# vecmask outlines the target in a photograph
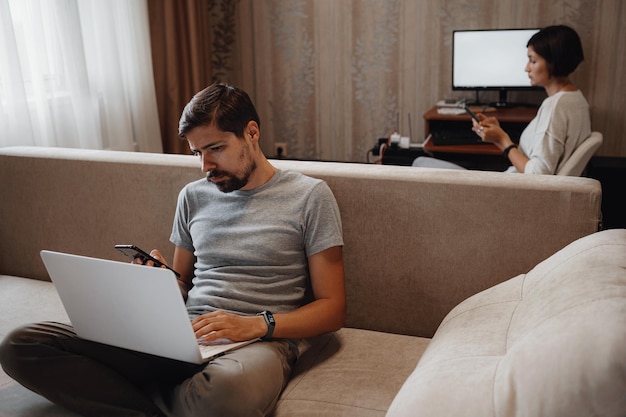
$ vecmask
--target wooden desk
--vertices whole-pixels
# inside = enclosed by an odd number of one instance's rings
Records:
[[[481,106],[472,106],[471,109],[476,112],[482,112],[488,116],[493,116],[497,118],[501,126],[511,137],[514,142],[518,143],[521,132],[536,115],[537,108],[529,107],[495,108],[484,108]],[[464,133],[467,132],[468,141],[477,140],[479,139],[471,129],[471,117],[465,113],[458,115],[442,114],[438,113],[438,107],[434,106],[423,115],[425,122],[425,138],[436,129],[451,129],[458,130]],[[431,140],[426,145],[424,150],[428,152],[460,153],[467,154],[492,155],[497,155],[501,153],[494,145],[485,143],[471,143],[459,145],[446,145],[436,144]]]
[[[538,109],[535,107],[520,107],[500,108],[477,106],[469,106],[472,111],[477,112],[482,112],[487,116],[495,116],[501,122],[507,122],[527,124],[535,117]],[[430,132],[430,122],[438,120],[443,121],[466,121],[470,123],[471,128],[471,119],[469,115],[465,113],[458,115],[442,114],[438,113],[439,107],[435,106],[428,110],[423,116],[425,120],[425,129],[426,137]]]
[[[437,158],[451,161],[470,169],[500,170],[508,167],[508,162],[501,157],[501,152],[494,144],[477,142],[479,139],[471,129],[472,125],[470,116],[465,113],[457,115],[443,114],[438,113],[438,107],[433,107],[423,115],[425,122],[425,137],[438,129],[447,130],[457,130],[463,134],[467,133],[468,144],[435,144],[434,140],[427,141],[423,148],[425,152]],[[501,126],[509,135],[514,142],[518,143],[522,131],[536,115],[537,108],[529,107],[495,108],[487,108],[471,106],[473,112],[482,112],[488,116],[493,116],[497,118]],[[470,142],[476,140],[475,144]]]
[[[493,145],[477,142],[480,140],[472,130],[472,120],[468,114],[441,114],[437,112],[438,108],[436,106],[424,113],[424,138],[432,133],[434,137],[439,132],[450,132],[463,136],[463,140],[468,142],[461,145],[454,143],[438,143],[433,139],[430,147],[437,146],[437,148],[429,151],[470,153],[488,155],[497,153],[497,148]],[[501,126],[509,135],[515,143],[519,142],[519,137],[524,129],[537,113],[537,108],[531,107],[517,107],[503,108],[472,106],[471,109],[476,112],[481,112],[488,116],[493,116],[497,118]]]
[[[430,140],[429,140],[425,143],[423,148],[425,152],[434,153],[442,152],[443,153],[459,153],[464,154],[487,155],[501,155],[502,152],[494,145],[489,143],[481,143],[461,145],[436,145]]]

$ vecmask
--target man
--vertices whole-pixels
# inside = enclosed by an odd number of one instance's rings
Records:
[[[235,341],[263,338],[202,365],[188,364],[77,339],[70,326],[48,323],[33,324],[16,330],[4,340],[0,350],[0,360],[6,372],[26,387],[76,412],[90,416],[262,416],[271,413],[297,359],[299,339],[337,330],[343,325],[346,309],[340,216],[334,197],[323,181],[273,167],[260,150],[260,121],[250,98],[242,89],[215,83],[197,94],[184,109],[178,132],[198,157],[207,178],[188,184],[180,193],[171,238],[175,246],[173,268],[180,273],[179,283],[197,336],[208,342],[225,337]],[[157,249],[150,254],[167,264]]]

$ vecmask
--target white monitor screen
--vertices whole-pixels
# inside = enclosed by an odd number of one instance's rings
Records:
[[[453,49],[452,66],[453,70],[452,85],[453,89],[472,88],[531,88],[530,82],[525,69],[528,60],[527,53],[527,44],[529,40],[540,29],[510,29],[506,30],[462,30],[453,32],[452,51]]]

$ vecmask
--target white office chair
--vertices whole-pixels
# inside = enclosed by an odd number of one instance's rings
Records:
[[[581,176],[583,173],[589,161],[596,151],[601,145],[603,141],[603,135],[599,132],[592,132],[590,136],[579,145],[574,151],[569,159],[561,166],[556,175],[575,176]]]

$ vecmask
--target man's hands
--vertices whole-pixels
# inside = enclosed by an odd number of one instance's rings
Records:
[[[221,311],[216,311],[199,316],[192,321],[192,326],[195,332],[196,338],[203,338],[205,342],[210,342],[219,339],[225,338],[234,341],[243,341],[263,337],[267,332],[267,325],[263,316],[243,316]]]
[[[161,254],[157,249],[153,249],[149,254],[151,256],[156,259],[163,264],[160,268],[166,268],[167,263],[163,256]],[[140,257],[135,257],[132,261],[132,263],[142,265],[155,266],[153,261],[149,259],[144,260]]]
[[[193,267],[195,260],[193,253],[176,247],[174,255],[174,271],[177,271],[177,281],[184,300],[186,300],[188,292],[192,285],[191,283],[193,276]],[[167,267],[164,265],[169,265],[158,249],[153,249],[149,254],[163,264],[162,269]],[[150,260],[144,261],[140,258],[136,258],[131,262],[137,264],[142,264],[150,266],[154,266],[154,262]]]
[[[274,314],[277,324],[272,336],[278,338],[305,338],[337,330],[343,326],[346,312],[346,301],[342,247],[334,246],[309,257],[309,266],[312,288],[315,300],[291,312]],[[197,338],[203,338],[208,343],[223,338],[235,341],[244,341],[262,337],[267,334],[268,328],[263,316],[246,316],[220,311],[216,311],[198,317],[191,322]],[[178,282],[185,300],[188,292],[193,286],[194,266],[196,259],[194,253],[177,246],[175,246],[173,266],[181,275]],[[149,253],[161,262],[167,263],[158,250],[153,250]]]

